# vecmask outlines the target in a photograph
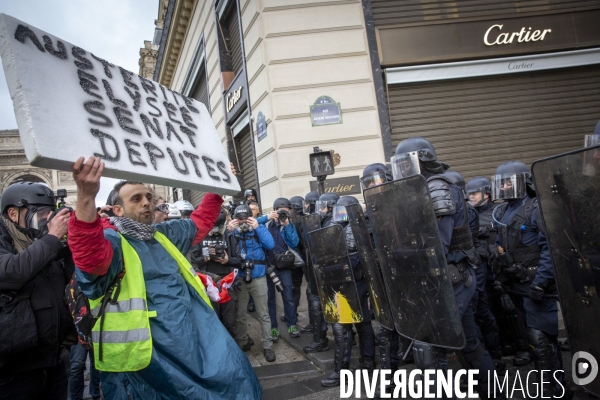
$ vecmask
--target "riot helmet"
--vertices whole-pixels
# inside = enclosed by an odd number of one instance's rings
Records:
[[[464,191],[465,189],[465,181],[463,176],[458,171],[452,170],[448,170],[442,174],[446,177],[462,190]]]
[[[344,222],[348,221],[348,217],[346,209],[346,206],[348,206],[356,204],[360,204],[358,200],[353,196],[342,196],[337,202],[333,208],[332,214],[332,218],[334,222]]]
[[[474,207],[479,207],[486,203],[486,195],[491,198],[491,189],[492,185],[489,179],[482,176],[477,176],[468,181],[466,187],[466,191],[469,198],[470,204]]]
[[[183,218],[189,218],[194,210],[194,208],[192,204],[188,201],[184,200],[179,200],[174,203],[175,207],[180,211],[182,219]]]
[[[519,161],[508,161],[501,164],[497,167],[495,175],[491,178],[492,186],[492,191],[493,199],[512,200],[523,198],[528,195],[535,196],[531,174],[527,166],[523,163]]]
[[[278,198],[274,201],[273,206],[273,210],[276,210],[283,207],[290,209],[292,208],[292,205],[290,201],[286,198]]]
[[[304,198],[300,196],[295,196],[291,198],[290,199],[291,207],[298,213],[302,213],[303,211],[303,206]]]
[[[56,208],[56,199],[53,191],[46,184],[35,182],[18,182],[7,187],[2,194],[0,202],[0,207],[4,216],[8,217],[7,211],[9,207],[16,207],[19,211],[19,219],[15,224],[20,230],[33,238],[39,237],[46,233],[47,229],[48,218]],[[20,210],[25,207],[27,210],[24,219],[25,228],[20,226]]]
[[[258,198],[257,193],[255,189],[251,188],[252,189],[246,189],[244,193],[244,200],[245,202],[249,200],[254,201],[258,201]],[[248,199],[248,197],[253,197],[253,199]]]
[[[308,193],[307,193],[304,199],[303,204],[304,214],[308,215],[316,212],[315,207],[316,202],[319,198],[319,195],[317,191],[312,191]]]
[[[361,188],[363,191],[368,188],[380,185],[393,180],[392,174],[387,166],[381,163],[375,163],[369,165],[363,170],[363,174],[360,181],[361,183]]]
[[[325,193],[320,196],[315,205],[315,210],[323,217],[327,215],[328,213],[332,212],[333,207],[337,204],[339,197],[336,193]]]
[[[431,143],[426,139],[422,137],[412,137],[404,140],[398,144],[395,154],[391,159],[393,177],[395,180],[405,178],[419,174],[443,174],[449,167],[449,165],[438,161],[435,149]]]

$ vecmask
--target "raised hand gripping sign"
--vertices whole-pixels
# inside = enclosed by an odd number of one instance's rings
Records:
[[[234,194],[240,191],[238,182],[231,172],[228,159],[206,107],[200,102],[193,100],[113,64],[85,50],[7,15],[0,13],[0,54],[13,103],[21,139],[29,162],[34,166],[70,171],[72,163],[80,156],[96,155],[106,163],[105,176],[213,192],[223,194]]]

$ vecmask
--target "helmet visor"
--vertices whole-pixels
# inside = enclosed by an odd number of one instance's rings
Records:
[[[526,180],[527,178],[525,173],[519,173],[515,174],[500,174],[492,177],[492,188],[493,200],[503,199],[504,200],[525,198],[526,194]]]
[[[302,200],[302,205],[303,213],[306,215],[313,213],[314,213],[314,204],[313,202],[304,200],[303,202]]]
[[[600,135],[596,134],[592,135],[585,135],[584,146],[586,148],[600,145]]]
[[[315,210],[315,212],[322,216],[322,217],[326,215],[329,210],[329,206],[327,201],[322,201],[318,200],[320,201],[316,201]]]
[[[333,207],[333,211],[332,215],[333,221],[338,222],[348,221],[348,217],[347,213],[346,208],[345,206],[341,206],[337,205]]]
[[[370,175],[362,177],[361,180],[361,187],[363,191],[368,188],[380,185],[387,182],[386,174],[382,171],[376,171],[376,172]]]
[[[409,153],[401,154],[393,156],[391,159],[392,172],[394,180],[401,179],[420,174],[420,170],[418,154],[417,152],[411,152]]]

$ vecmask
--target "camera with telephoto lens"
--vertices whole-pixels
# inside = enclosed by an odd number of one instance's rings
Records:
[[[252,260],[249,260],[243,259],[241,264],[241,268],[245,275],[243,278],[245,283],[250,283],[252,280],[252,270],[254,269],[254,265]]]
[[[289,211],[284,209],[280,209],[276,211],[278,215],[279,220],[282,221],[286,221],[289,217]]]
[[[278,292],[282,292],[284,290],[284,286],[274,271],[274,267],[270,266],[267,270],[267,274],[272,281],[276,288]]]

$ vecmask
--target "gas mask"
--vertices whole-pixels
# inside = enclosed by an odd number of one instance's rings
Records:
[[[54,209],[48,206],[41,206],[37,207],[34,205],[29,205],[27,208],[27,212],[25,216],[25,223],[27,232],[31,238],[40,238],[46,234],[48,230],[47,226],[50,218]]]
[[[253,227],[246,221],[239,223],[238,227],[238,231],[241,233],[247,233],[253,231]]]
[[[218,226],[214,226],[211,230],[208,235],[210,236],[214,236],[223,235],[224,232],[226,228],[226,225],[225,224]]]

